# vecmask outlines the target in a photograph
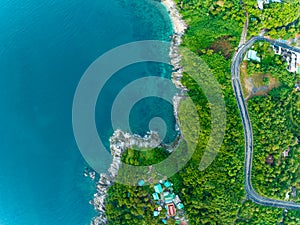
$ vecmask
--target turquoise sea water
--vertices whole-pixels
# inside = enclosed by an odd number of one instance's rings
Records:
[[[76,145],[72,131],[72,103],[75,90],[80,78],[89,65],[100,55],[118,45],[137,40],[152,39],[170,40],[171,26],[167,16],[167,12],[152,1],[140,0],[73,0],[69,1],[55,0],[44,1],[22,0],[1,0],[0,5],[0,121],[0,225],[41,225],[88,224],[95,213],[92,207],[88,203],[95,189],[95,185],[82,175],[85,164]],[[139,104],[132,113],[134,131],[143,134],[147,131],[146,123],[149,118],[141,117],[142,112],[163,116],[171,128],[166,141],[171,141],[175,134],[173,130],[174,120],[172,116],[172,107],[168,106],[159,113],[159,108],[150,104],[157,103],[157,99],[151,103]],[[105,100],[100,99],[97,108],[97,121],[101,138],[106,141],[112,131],[107,121],[108,109],[115,94],[121,86],[129,82],[132,77],[127,79],[112,79],[106,87],[107,91]],[[130,69],[130,73],[137,77],[151,75],[170,77],[170,68],[161,69],[158,65],[144,64]],[[151,110],[144,106],[151,105]]]

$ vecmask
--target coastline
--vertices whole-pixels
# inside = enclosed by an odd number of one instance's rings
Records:
[[[97,184],[97,191],[94,195],[94,199],[89,202],[93,205],[98,214],[90,223],[92,225],[103,225],[107,224],[108,220],[105,214],[105,207],[108,188],[113,185],[116,176],[120,167],[122,154],[127,148],[132,146],[153,148],[159,146],[165,148],[170,152],[177,147],[183,138],[181,133],[179,134],[175,141],[169,145],[162,144],[157,132],[150,131],[146,136],[142,137],[138,135],[126,133],[120,130],[116,130],[110,140],[110,148],[113,159],[107,173],[102,173]],[[179,130],[180,126],[178,115],[178,108],[181,100],[184,96],[187,90],[185,86],[181,82],[183,67],[180,65],[181,57],[179,53],[179,46],[181,45],[183,36],[187,27],[176,7],[174,0],[161,0],[161,3],[166,7],[172,23],[174,33],[172,37],[169,56],[173,67],[172,77],[172,81],[177,88],[180,89],[181,93],[174,96],[173,99],[174,113],[176,121],[176,125]]]
[[[120,130],[116,130],[110,139],[110,149],[113,159],[107,173],[100,174],[100,178],[97,184],[97,191],[94,195],[94,199],[90,202],[98,213],[98,215],[92,220],[91,225],[102,225],[107,224],[108,220],[105,214],[106,209],[105,207],[107,194],[109,187],[113,185],[119,169],[121,164],[121,158],[123,153],[126,149],[134,146],[148,148],[153,148],[159,146],[161,142],[158,133],[154,132],[148,132],[148,134],[142,138],[138,135],[126,133]]]
[[[182,17],[176,7],[174,0],[161,0],[161,4],[163,4],[166,8],[169,14],[173,27],[174,34],[173,35],[170,50],[170,54],[171,64],[173,65],[172,80],[176,87],[178,88],[184,93],[187,91],[186,86],[182,85],[181,81],[183,69],[181,65],[180,66],[181,57],[179,51],[179,46],[181,45],[182,41],[182,37],[184,34],[187,27],[186,23],[183,21]],[[177,113],[175,113],[175,116],[177,116]]]

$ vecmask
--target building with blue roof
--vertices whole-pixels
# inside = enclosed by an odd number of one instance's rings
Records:
[[[172,182],[166,181],[163,183],[166,188],[168,188],[172,186],[174,184],[170,183]]]
[[[165,203],[167,204],[173,202],[174,198],[175,200],[175,196],[172,192],[172,194],[167,194],[169,195],[164,196]]]
[[[162,193],[163,192],[163,188],[162,188],[161,184],[156,184],[155,186],[154,184],[154,189],[156,193]]]
[[[282,3],[282,0],[257,0],[258,6],[259,9],[262,10],[264,9],[264,4],[277,3]]]
[[[159,193],[153,193],[152,195],[154,200],[159,200],[160,198],[158,194]]]
[[[141,179],[141,180],[138,181],[138,186],[143,186],[145,183],[145,181]]]
[[[182,204],[180,199],[178,195],[175,195],[175,194],[172,187],[173,185],[170,181],[166,180],[166,181],[161,180],[160,182],[154,185],[154,189],[155,191],[156,192],[152,193],[152,196],[155,201],[156,205],[155,211],[154,209],[153,214],[154,217],[158,217],[163,207],[167,210],[166,216],[165,218],[161,220],[163,224],[168,224],[168,218],[176,216],[177,210],[180,210],[184,208],[184,205]],[[177,219],[175,223],[180,225],[181,221],[177,218],[174,219]]]
[[[184,205],[181,203],[179,203],[176,205],[179,210],[184,208]]]
[[[171,193],[167,192],[163,192],[164,197],[169,195]]]
[[[246,56],[246,60],[251,60],[259,62],[261,62],[261,59],[257,56],[257,52],[253,50],[249,50]]]

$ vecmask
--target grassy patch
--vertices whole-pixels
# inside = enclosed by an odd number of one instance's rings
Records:
[[[127,149],[123,155],[122,156],[122,161],[127,164],[137,166],[143,166],[152,165],[160,162],[169,156],[169,154],[165,149],[161,148],[156,148],[152,149]]]

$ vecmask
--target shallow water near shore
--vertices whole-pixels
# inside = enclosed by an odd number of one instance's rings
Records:
[[[37,225],[88,224],[96,213],[88,203],[95,191],[95,184],[83,176],[85,163],[77,147],[72,130],[72,104],[74,92],[81,77],[89,65],[103,53],[122,44],[134,41],[149,39],[156,39],[170,41],[169,37],[172,33],[171,25],[163,6],[159,9],[149,1],[143,0],[84,0],[60,1],[54,0],[40,2],[29,0],[1,0],[0,5],[0,95],[1,103],[0,108],[1,134],[0,149],[0,225]],[[109,108],[116,93],[133,79],[150,75],[171,78],[171,68],[147,63],[134,66],[122,72],[133,76],[122,80],[117,77],[108,83],[102,93],[107,98],[98,100],[96,118],[100,136],[105,143],[113,132],[107,119],[110,115]],[[175,121],[172,107],[156,107],[157,104],[163,104],[156,99],[146,103],[138,104],[131,114],[133,130],[143,135],[148,131],[147,122],[152,115],[162,115],[170,129],[165,141],[170,142],[176,135],[174,128]],[[141,116],[141,112],[148,113],[146,117]]]

